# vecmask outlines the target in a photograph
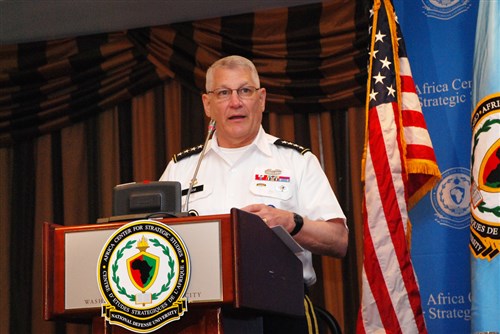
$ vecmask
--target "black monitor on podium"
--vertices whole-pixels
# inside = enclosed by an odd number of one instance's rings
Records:
[[[142,182],[136,182],[120,184],[113,188],[112,207],[112,216],[108,218],[98,220],[99,223],[132,219],[141,219],[153,217],[176,217],[185,216],[181,211],[182,200],[181,183],[176,181],[146,181]]]

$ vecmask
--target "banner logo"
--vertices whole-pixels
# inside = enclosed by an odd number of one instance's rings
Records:
[[[470,248],[474,257],[491,260],[498,255],[500,247],[500,94],[493,94],[482,99],[477,105],[472,116],[473,137],[471,156],[471,200],[470,204],[471,210],[471,233]]]
[[[468,10],[471,6],[470,0],[421,0],[423,4],[424,13],[426,16],[442,20],[448,20]]]
[[[462,229],[469,226],[470,216],[469,204],[470,174],[468,169],[461,167],[457,167],[449,169],[442,173],[442,177],[439,183],[433,189],[430,195],[431,199],[431,203],[435,211],[436,221],[440,224],[451,228]]]
[[[136,333],[148,333],[180,318],[187,310],[187,301],[185,297],[190,277],[190,263],[187,249],[183,241],[173,230],[163,223],[151,220],[143,220],[129,223],[117,230],[108,240],[100,254],[97,273],[99,289],[105,301],[102,307],[102,314],[110,324],[118,325]]]

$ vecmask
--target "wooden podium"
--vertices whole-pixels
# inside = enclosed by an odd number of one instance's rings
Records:
[[[153,332],[158,334],[169,333],[191,334],[216,333],[262,333],[262,316],[273,314],[296,316],[304,315],[304,288],[301,262],[290,249],[258,216],[233,208],[230,214],[220,215],[158,219],[178,233],[184,241],[190,254],[192,271],[190,284],[188,288],[188,310],[180,319],[167,324]],[[45,320],[61,320],[69,322],[91,322],[93,334],[123,334],[132,332],[125,328],[107,323],[101,315],[100,295],[97,280],[97,259],[95,255],[99,253],[108,237],[115,231],[129,221],[114,222],[74,226],[64,226],[45,223],[43,234],[43,307]]]

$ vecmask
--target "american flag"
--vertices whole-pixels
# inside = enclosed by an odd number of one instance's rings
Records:
[[[366,107],[367,116],[366,139],[362,173],[365,184],[363,209],[364,231],[364,255],[362,279],[362,298],[356,333],[427,333],[416,276],[411,262],[409,245],[410,225],[407,210],[431,189],[440,176],[434,152],[416,91],[398,22],[390,0],[375,0],[371,15],[372,23],[370,29],[371,38]]]

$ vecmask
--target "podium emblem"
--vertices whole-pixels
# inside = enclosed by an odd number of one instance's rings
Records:
[[[149,247],[148,243],[144,235],[138,243],[137,248],[140,252],[127,259],[128,273],[131,281],[137,289],[144,293],[148,290],[155,281],[158,274],[158,269],[160,260],[158,256],[145,252]]]
[[[189,281],[190,273],[190,263],[187,249],[183,241],[173,229],[163,223],[151,220],[143,220],[129,223],[117,230],[108,240],[101,252],[98,265],[98,280],[100,292],[106,302],[102,306],[102,314],[110,324],[118,325],[136,333],[148,333],[154,331],[170,322],[177,320],[187,311],[187,300],[185,296]]]

